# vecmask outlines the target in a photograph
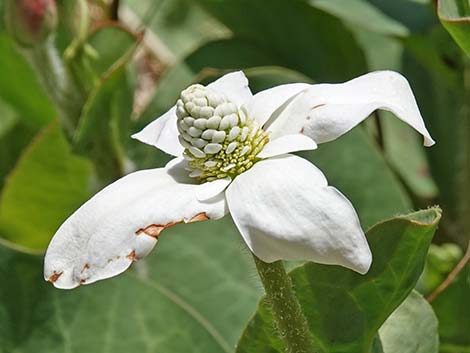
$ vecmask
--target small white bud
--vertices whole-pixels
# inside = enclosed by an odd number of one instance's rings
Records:
[[[193,126],[201,130],[205,130],[207,125],[207,120],[205,118],[201,118],[194,121]]]
[[[222,148],[222,145],[217,143],[208,143],[204,148],[204,152],[208,154],[215,154],[219,152]]]
[[[217,115],[214,115],[214,116],[208,119],[207,123],[207,127],[213,129],[217,129],[219,128],[220,120],[221,122],[221,117]]]
[[[199,138],[194,138],[191,140],[191,144],[196,147],[199,148],[203,148],[208,142],[206,140]],[[190,147],[185,147],[188,148]]]
[[[241,130],[240,127],[236,126],[234,126],[230,131],[228,136],[228,140],[231,141],[232,141],[237,138]]]
[[[249,152],[251,149],[251,147],[247,145],[245,145],[242,149],[241,154],[240,152],[240,156],[242,156]]]
[[[178,139],[181,145],[185,148],[189,148],[191,145],[184,139],[182,135],[178,135]]]
[[[204,165],[209,168],[215,167],[217,164],[217,162],[211,160],[207,160],[209,161],[204,162]]]
[[[189,135],[193,137],[197,137],[201,136],[202,132],[202,130],[195,128],[197,127],[190,126],[192,127],[189,127],[187,131]]]
[[[206,107],[201,108],[200,115],[201,118],[208,119],[213,116],[214,112],[214,108],[208,106],[204,106]]]
[[[212,137],[212,142],[217,143],[221,143],[225,140],[226,134],[226,132],[224,131],[215,131]]]
[[[190,146],[189,149],[190,152],[194,157],[199,158],[205,158],[206,156],[206,154],[198,148],[193,146]]]
[[[184,132],[182,133],[181,134],[186,141],[191,142],[192,138],[190,135]]]
[[[219,129],[222,130],[223,130],[227,129],[231,127],[231,115],[228,115],[223,117],[219,125]]]
[[[207,130],[206,130],[202,133],[201,137],[206,140],[211,140],[213,136],[213,135],[216,131],[217,130],[209,129]]]
[[[245,126],[245,127],[242,128],[241,136],[240,137],[240,141],[243,142],[245,141],[248,136],[249,130],[249,128]]]
[[[238,145],[238,143],[236,142],[232,142],[227,146],[226,153],[226,154],[230,154],[235,150]]]

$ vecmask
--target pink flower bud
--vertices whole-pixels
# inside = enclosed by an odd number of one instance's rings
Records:
[[[7,29],[12,37],[21,45],[26,46],[33,46],[44,41],[48,36],[56,27],[58,18],[56,4],[55,0],[6,0],[5,19]]]

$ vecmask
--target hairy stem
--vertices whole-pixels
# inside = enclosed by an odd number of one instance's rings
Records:
[[[314,353],[313,343],[309,330],[307,321],[303,314],[301,307],[293,289],[291,280],[286,272],[282,261],[278,261],[270,264],[264,262],[254,256],[255,263],[260,277],[266,292],[267,298],[272,308],[273,315],[276,322],[278,331],[286,347],[286,353]]]

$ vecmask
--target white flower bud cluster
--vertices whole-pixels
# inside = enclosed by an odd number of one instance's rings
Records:
[[[249,119],[243,109],[239,109],[235,104],[213,91],[199,84],[195,84],[183,91],[176,105],[177,125],[180,134],[179,141],[185,149],[184,156],[189,162],[188,167],[191,176],[204,181],[211,181],[219,178],[234,177],[248,169],[256,162],[256,156],[268,141],[268,136],[253,120]]]

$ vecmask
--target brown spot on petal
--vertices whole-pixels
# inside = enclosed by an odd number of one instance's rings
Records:
[[[135,232],[136,235],[139,235],[143,233],[149,236],[156,238],[158,238],[161,232],[167,228],[174,226],[183,222],[183,220],[179,220],[181,221],[176,221],[168,223],[163,225],[157,224],[153,224],[146,227],[140,229]],[[197,214],[191,218],[187,221],[184,222],[186,223],[196,222],[201,221],[208,220],[209,218],[205,212],[202,212]]]
[[[312,107],[311,110],[313,110],[322,106],[327,105],[324,103],[320,104],[318,104]]]
[[[304,132],[304,128],[303,126],[299,132],[301,134],[305,133]]]
[[[136,260],[137,262],[135,250],[132,250],[126,257],[130,260],[135,262]]]
[[[203,213],[200,213],[191,218],[187,223],[196,222],[202,221],[209,220],[209,218],[205,212],[201,212]]]
[[[86,263],[83,268],[81,272],[79,273],[82,273],[91,267],[90,266],[88,263]]]
[[[150,225],[145,228],[142,229],[142,228],[135,232],[136,235],[139,235],[143,233],[147,235],[152,237],[157,238],[163,230],[167,228],[175,225],[179,223],[181,223],[181,221],[177,222],[171,222],[167,224],[163,225],[158,225],[154,224]]]
[[[62,274],[64,272],[54,272],[53,275],[50,276],[47,281],[51,283],[55,283],[59,278]]]

